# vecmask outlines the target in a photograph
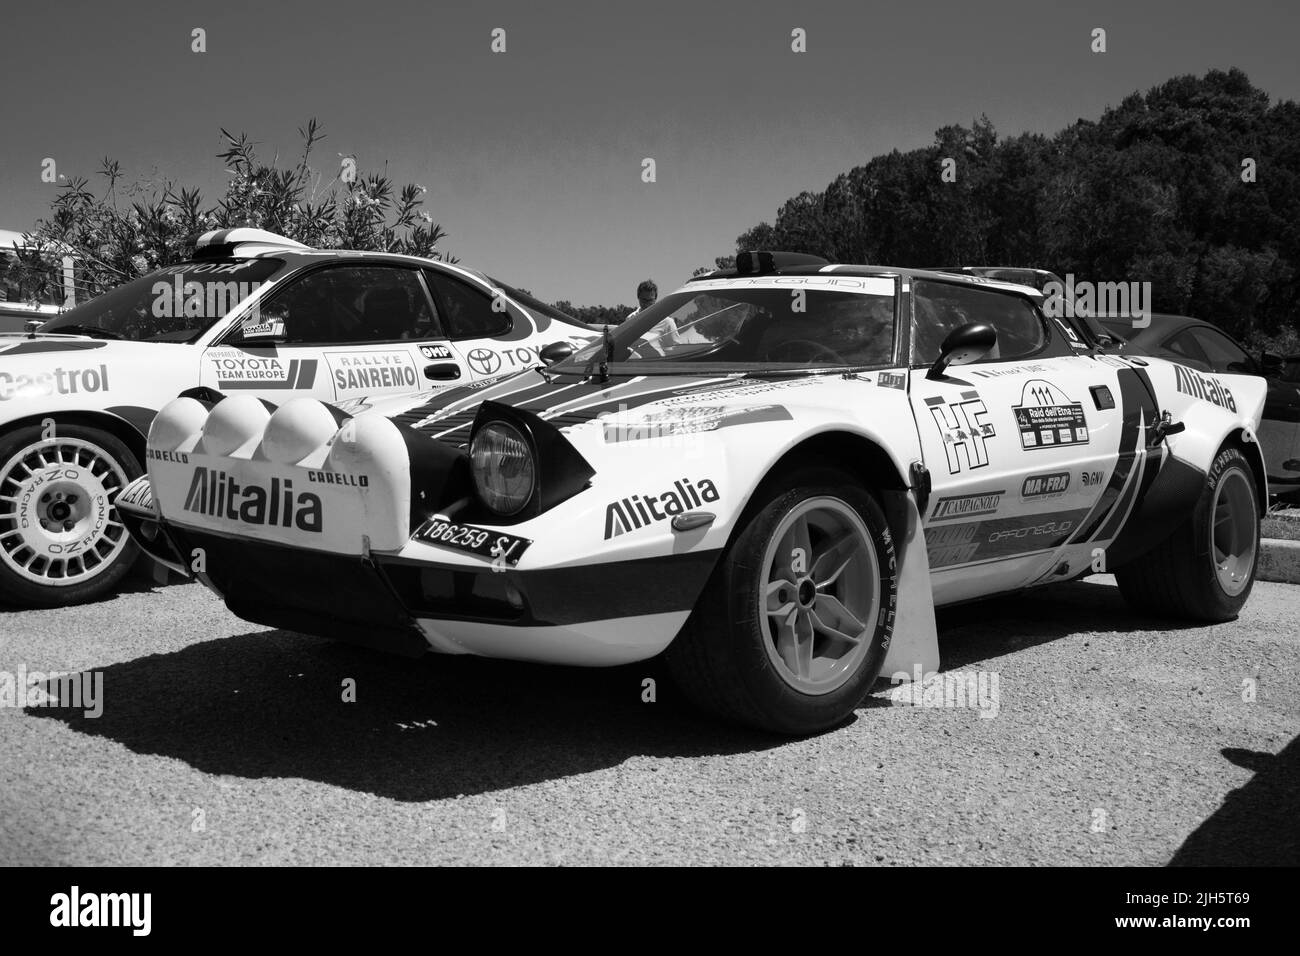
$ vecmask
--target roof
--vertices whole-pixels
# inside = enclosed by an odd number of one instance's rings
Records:
[[[1043,294],[1034,287],[960,273],[935,270],[876,265],[829,263],[825,265],[795,265],[779,267],[757,273],[740,273],[734,269],[720,269],[692,278],[692,282],[714,281],[731,278],[755,278],[765,276],[806,276],[824,274],[869,277],[881,277],[939,281],[954,284],[967,284],[1013,292],[1040,300]]]

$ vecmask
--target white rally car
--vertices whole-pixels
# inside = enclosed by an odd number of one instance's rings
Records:
[[[567,360],[433,395],[393,398],[355,416],[327,403],[299,399],[274,408],[248,398],[179,399],[160,412],[149,435],[149,475],[125,491],[119,504],[133,534],[156,556],[196,575],[245,619],[414,654],[427,650],[580,665],[615,665],[666,653],[672,672],[692,699],[728,718],[783,732],[815,732],[851,714],[877,677],[932,672],[938,665],[934,607],[1109,570],[1135,606],[1215,622],[1234,616],[1252,590],[1266,482],[1255,434],[1265,393],[1264,380],[1249,376],[1204,375],[1155,359],[1116,357],[1044,316],[1034,289],[949,274],[824,263],[786,254],[740,255],[737,269],[697,278]]]
[[[36,333],[0,335],[0,602],[53,606],[87,600],[112,590],[137,553],[112,507],[116,494],[143,471],[145,438],[156,411],[187,388],[201,387],[280,403],[298,396],[332,403],[444,387],[538,364],[539,350],[556,343],[579,344],[593,337],[595,330],[513,288],[462,266],[397,255],[312,249],[259,229],[235,229],[212,232],[199,239],[194,260],[143,276],[45,322]]]

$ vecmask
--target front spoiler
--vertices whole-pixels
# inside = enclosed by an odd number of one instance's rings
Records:
[[[648,559],[526,571],[429,564],[377,554],[361,557],[318,552],[159,523],[159,536],[180,554],[200,554],[202,570],[195,575],[220,596],[235,615],[255,623],[318,635],[411,657],[430,650],[583,665],[615,665],[651,657],[669,644],[685,622],[719,555],[714,550]]]

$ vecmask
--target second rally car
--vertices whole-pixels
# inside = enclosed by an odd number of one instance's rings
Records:
[[[538,364],[539,351],[550,344],[586,342],[596,331],[522,292],[460,265],[399,255],[314,249],[262,230],[239,228],[211,232],[199,239],[193,260],[157,270],[65,312],[26,334],[0,335],[0,602],[49,606],[92,599],[110,592],[137,554],[114,508],[115,497],[144,466],[145,436],[158,409],[184,389],[196,386],[278,402],[305,396],[328,402],[429,390]]]
[[[697,703],[735,721],[798,734],[827,727],[851,714],[878,676],[928,672],[939,666],[934,607],[1113,570],[1126,597],[1141,608],[1213,622],[1233,617],[1252,590],[1266,482],[1256,440],[1265,384],[1255,377],[1203,374],[1156,359],[1127,359],[1067,338],[1031,288],[923,271],[823,263],[810,257],[765,253],[738,256],[737,267],[694,280],[564,361],[435,394],[390,399],[355,417],[330,402],[297,399],[276,407],[245,397],[182,396],[159,413],[148,436],[148,472],[119,501],[132,532],[152,554],[203,580],[245,619],[414,654],[427,650],[580,665],[620,665],[666,652],[674,676]]]

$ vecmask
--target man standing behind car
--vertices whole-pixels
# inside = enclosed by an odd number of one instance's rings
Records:
[[[656,283],[650,278],[641,282],[637,287],[636,293],[638,304],[638,308],[629,313],[624,322],[653,305],[657,300],[658,292]]]

